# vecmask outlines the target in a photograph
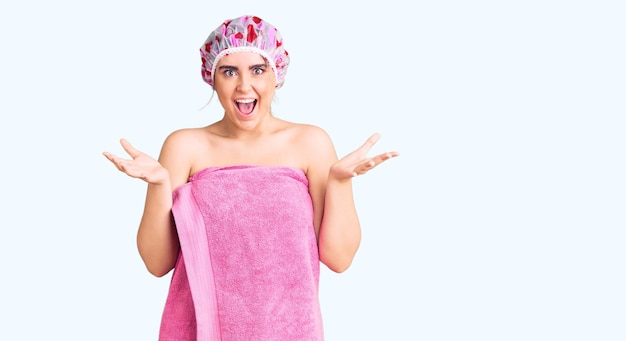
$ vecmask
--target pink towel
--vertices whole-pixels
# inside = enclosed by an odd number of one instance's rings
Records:
[[[319,278],[319,259],[313,224],[313,213],[307,178],[301,170],[289,167],[234,166],[207,168],[192,176],[189,182],[175,191],[173,212],[181,245],[181,254],[174,271],[161,325],[160,340],[172,340],[273,341],[323,340],[323,330],[318,296]]]

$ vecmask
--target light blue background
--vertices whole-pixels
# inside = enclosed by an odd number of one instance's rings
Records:
[[[199,112],[210,96],[210,88],[200,81],[198,49],[208,34],[224,19],[248,13],[260,16],[279,28],[292,59],[284,88],[279,89],[273,111],[283,119],[320,125],[330,133],[341,156],[357,147],[374,131],[383,134],[373,153],[396,149],[403,155],[355,181],[355,193],[363,230],[363,241],[352,268],[340,275],[323,270],[320,290],[327,341],[364,340],[626,340],[626,222],[625,101],[626,87],[625,6],[620,1],[390,1],[344,3],[340,1],[47,1],[35,0],[0,4],[0,95],[0,129],[3,183],[1,244],[0,340],[156,340],[170,275],[159,280],[146,272],[135,247],[135,234],[143,206],[145,185],[116,171],[100,153],[105,150],[122,154],[117,140],[124,136],[142,150],[156,156],[166,135],[176,128],[206,125],[221,116],[217,100]]]

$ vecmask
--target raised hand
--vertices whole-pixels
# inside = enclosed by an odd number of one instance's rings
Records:
[[[131,177],[141,179],[149,183],[156,184],[160,184],[169,179],[168,171],[156,160],[148,155],[136,149],[125,139],[121,139],[120,142],[124,150],[129,154],[132,159],[124,159],[108,152],[104,152],[103,155],[115,165],[117,169]]]
[[[345,180],[360,175],[364,174],[371,170],[383,162],[399,155],[399,153],[394,151],[380,154],[373,157],[367,157],[367,153],[380,138],[380,134],[376,133],[367,139],[365,143],[357,149],[342,158],[331,167],[330,176],[340,180]]]

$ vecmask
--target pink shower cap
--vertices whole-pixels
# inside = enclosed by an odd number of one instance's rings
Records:
[[[227,20],[210,34],[200,49],[202,63],[201,72],[204,81],[210,85],[214,86],[214,73],[219,60],[227,54],[239,52],[251,52],[258,53],[268,61],[276,77],[276,88],[280,88],[284,83],[289,60],[288,52],[284,49],[282,38],[275,27],[258,17],[254,16],[242,16],[234,19]]]

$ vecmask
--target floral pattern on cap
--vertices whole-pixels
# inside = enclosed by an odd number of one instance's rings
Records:
[[[219,60],[227,54],[239,52],[252,52],[257,53],[267,59],[276,77],[276,88],[280,88],[284,83],[289,60],[289,56],[283,45],[282,38],[275,27],[258,17],[254,16],[242,16],[234,19],[227,20],[211,33],[200,49],[202,63],[201,72],[203,80],[211,86],[214,86],[214,73]]]

